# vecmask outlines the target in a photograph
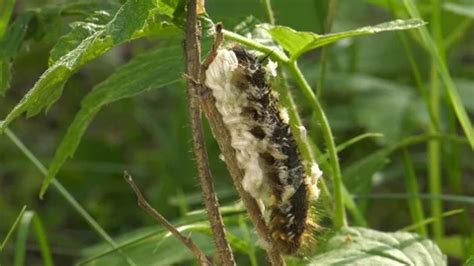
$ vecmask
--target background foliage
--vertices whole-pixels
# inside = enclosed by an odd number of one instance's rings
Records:
[[[130,189],[121,178],[123,169],[131,172],[151,203],[164,215],[184,229],[193,231],[193,238],[207,252],[212,253],[213,247],[205,221],[200,198],[190,146],[190,133],[187,123],[184,81],[179,70],[184,64],[181,53],[182,1],[84,1],[5,1],[0,3],[0,93],[5,95],[0,101],[0,118],[7,121],[11,130],[0,136],[0,242],[10,229],[16,228],[0,254],[0,264],[48,264],[50,251],[56,265],[80,262],[125,264],[131,260],[137,264],[158,261],[165,264],[192,261],[192,255],[171,238],[137,207]],[[470,1],[424,1],[416,1],[416,7],[426,22],[441,61],[448,66],[455,90],[459,93],[463,104],[454,106],[447,95],[443,76],[438,75],[436,56],[417,31],[385,33],[362,38],[345,39],[333,45],[321,55],[321,50],[311,50],[299,59],[299,66],[316,92],[328,117],[337,145],[359,136],[360,140],[338,153],[345,185],[353,196],[363,217],[349,216],[349,223],[381,231],[396,231],[414,224],[413,230],[434,239],[453,265],[461,264],[474,254],[473,214],[474,210],[473,153],[452,107],[465,108],[471,115],[474,111],[474,35],[472,30],[474,7]],[[264,255],[255,244],[256,239],[243,211],[224,165],[219,159],[217,146],[207,133],[212,168],[233,247],[241,264],[264,262]],[[331,32],[347,31],[399,18],[408,18],[407,1],[358,0],[337,2]],[[303,31],[324,33],[330,2],[305,0],[291,1],[271,0],[277,24]],[[207,0],[206,9],[213,21],[223,21],[226,28],[242,34],[253,30],[253,25],[269,20],[263,1],[254,0],[230,1]],[[309,135],[321,152],[326,152],[320,125],[307,98],[298,90],[295,81],[290,80],[290,86]],[[332,203],[324,197],[316,206],[324,229],[320,234],[320,251],[337,252],[337,235],[325,245],[331,234]],[[109,247],[80,212],[69,204],[74,200],[80,203],[106,232],[119,244],[125,243],[122,254],[116,250],[106,253]],[[58,178],[40,201],[38,196],[45,173],[40,172],[34,162],[50,166],[49,176]],[[343,234],[366,234],[382,244],[385,240],[374,231],[354,228]],[[305,262],[332,261],[331,253],[327,252]],[[33,86],[37,89],[28,104],[21,100]],[[30,150],[33,162],[26,157],[22,144]],[[24,112],[36,116],[26,119],[19,114]],[[61,183],[73,197],[66,198]],[[441,219],[434,216],[454,210]],[[330,183],[330,170],[322,168],[328,175],[326,182]],[[289,263],[302,263],[297,259],[289,259]],[[11,19],[8,10],[14,2]],[[45,93],[55,87],[54,94]],[[70,141],[61,142],[66,135]],[[47,114],[38,113],[47,108]]]

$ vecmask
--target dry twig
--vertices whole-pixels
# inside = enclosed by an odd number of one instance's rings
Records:
[[[209,219],[211,228],[216,245],[220,264],[223,265],[235,265],[233,254],[225,235],[225,231],[222,217],[219,211],[219,203],[213,185],[212,176],[208,161],[208,157],[204,141],[202,125],[201,124],[201,114],[197,92],[198,88],[193,80],[197,80],[200,76],[200,33],[197,20],[197,4],[195,0],[188,1],[185,43],[186,67],[188,102],[188,110],[192,135],[193,151],[196,158],[197,167],[202,193]]]
[[[194,244],[190,238],[183,235],[168,221],[149,204],[146,200],[138,187],[133,180],[131,176],[126,172],[124,172],[124,178],[136,194],[138,206],[144,210],[151,216],[159,223],[161,224],[180,241],[190,250],[194,253],[200,265],[213,265],[210,261],[200,249]]]

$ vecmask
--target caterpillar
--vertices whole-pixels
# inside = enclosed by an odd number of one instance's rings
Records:
[[[270,60],[266,66],[254,55],[241,46],[235,45],[228,48],[219,49],[216,56],[206,71],[205,86],[211,90],[215,100],[216,108],[222,116],[223,121],[231,136],[231,146],[235,149],[237,162],[244,173],[242,181],[242,186],[260,205],[275,245],[283,254],[293,254],[298,251],[310,226],[310,201],[315,199],[320,195],[316,183],[322,173],[316,165],[312,165],[310,173],[306,173],[305,168],[289,125],[289,118],[286,109],[280,107],[277,93],[271,89],[268,79],[276,74],[275,69],[277,65]]]

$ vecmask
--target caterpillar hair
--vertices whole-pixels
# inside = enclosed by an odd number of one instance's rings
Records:
[[[306,172],[289,125],[289,118],[286,110],[279,106],[277,93],[271,89],[268,80],[270,75],[276,76],[276,64],[270,60],[266,66],[262,65],[262,61],[241,46],[236,45],[229,48],[220,49],[206,72],[205,86],[210,89],[216,101],[216,105],[231,136],[231,145],[236,151],[236,156],[239,167],[243,170],[244,176],[242,182],[243,188],[255,198],[260,205],[275,244],[280,251],[285,254],[292,254],[298,251],[305,236],[310,229],[312,222],[310,216],[310,202],[319,196],[319,191],[316,185],[318,179],[322,174],[317,165],[312,165],[310,173]]]

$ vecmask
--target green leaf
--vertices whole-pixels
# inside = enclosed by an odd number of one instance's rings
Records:
[[[474,266],[474,255],[472,255],[464,262],[463,266]]]
[[[365,127],[369,131],[382,133],[385,137],[378,139],[378,143],[392,143],[400,139],[404,130],[403,123],[409,109],[411,101],[414,97],[410,91],[402,90],[397,91],[389,90],[371,90],[369,91],[362,91],[355,96],[353,108],[357,121],[360,125]],[[390,110],[390,112],[381,112],[377,110]]]
[[[82,1],[74,1],[58,4],[47,5],[39,9],[29,10],[19,14],[10,26],[4,39],[0,38],[0,96],[6,92],[10,85],[12,64],[11,61],[15,58],[23,43],[32,38],[39,42],[46,42],[55,41],[62,31],[62,24],[61,17],[65,17],[69,15],[79,16],[95,12],[95,10],[100,10],[101,14],[110,11],[115,13],[119,5],[111,0],[104,1],[96,0],[84,0]],[[75,48],[86,36],[77,40],[76,44],[61,55],[61,56]],[[0,28],[0,36],[2,36],[2,31]]]
[[[2,39],[4,35],[9,21],[16,1],[14,0],[7,0],[2,2],[0,5],[0,40]]]
[[[181,46],[164,46],[150,52],[138,56],[122,67],[104,81],[96,86],[91,93],[86,96],[81,105],[81,109],[76,115],[54,156],[53,160],[50,165],[47,175],[43,182],[40,194],[42,196],[52,180],[68,157],[71,157],[79,144],[83,134],[94,117],[104,105],[126,98],[135,96],[148,90],[163,87],[175,82],[181,78],[183,60]]]
[[[452,236],[444,237],[442,238],[437,241],[439,246],[441,250],[451,257],[460,258],[464,257],[463,256],[463,242],[466,240],[460,235],[450,235]]]
[[[448,2],[443,4],[443,9],[444,9],[453,13],[471,18],[474,18],[474,6],[473,4],[467,5],[469,4],[464,4]]]
[[[396,82],[363,74],[344,74],[335,72],[330,74],[327,80],[330,84],[343,88],[348,91],[352,92],[353,102],[345,107],[351,110],[351,117],[334,116],[334,120],[340,120],[346,123],[353,124],[355,119],[358,125],[368,131],[383,133],[384,138],[375,139],[377,143],[382,144],[392,143],[397,141],[404,137],[414,134],[423,128],[428,122],[428,115],[420,97],[413,92],[414,88],[401,83]],[[390,112],[376,112],[381,109],[390,110]]]
[[[106,25],[113,17],[108,11],[104,10],[95,11],[88,17],[83,21],[77,21],[70,24],[70,26],[72,29],[69,33],[61,37],[53,48],[50,53],[49,64],[51,66],[63,56],[76,48],[83,40],[99,31],[104,29]]]
[[[33,12],[27,12],[18,16],[8,29],[8,33],[5,35],[3,39],[0,39],[0,96],[3,96],[9,87],[11,78],[11,62],[12,58],[16,55],[20,48],[23,42],[27,32],[29,24],[33,17]]]
[[[313,49],[347,38],[358,36],[375,34],[380,32],[402,30],[416,28],[425,25],[426,23],[419,19],[411,19],[409,20],[397,20],[384,23],[373,26],[369,26],[354,30],[344,32],[321,35],[310,32],[300,32],[284,26],[276,26],[270,29],[269,31],[275,41],[276,41],[287,51],[291,54],[291,58],[295,60],[304,53]]]
[[[90,14],[100,12],[114,15],[121,5],[117,0],[75,0],[73,1],[64,1],[64,3],[54,3],[45,6],[39,9],[35,9],[35,23],[31,26],[32,30],[30,34],[37,40],[49,42],[55,42],[63,32],[63,19],[70,16],[80,21],[82,19],[90,17]]]
[[[393,233],[386,233],[364,228],[352,227],[346,227],[337,232],[328,242],[327,248],[329,251],[312,258],[310,265],[427,265],[447,265],[446,256],[442,254],[440,250],[432,241],[423,238],[416,234],[399,232]]]
[[[178,0],[159,0],[161,1],[157,1],[157,5],[161,14],[167,16],[171,18],[174,17],[176,10],[181,3],[186,1]]]
[[[69,77],[85,64],[103,54],[111,48],[126,41],[141,37],[139,33],[148,26],[147,24],[151,9],[154,7],[155,0],[145,0],[141,1],[131,0],[127,0],[117,12],[112,20],[102,29],[95,32],[81,41],[77,46],[59,59],[48,69],[47,69],[33,87],[14,108],[0,125],[0,131],[3,131],[12,121],[25,112],[30,116],[36,115],[44,108],[48,108],[61,96],[63,88]]]

